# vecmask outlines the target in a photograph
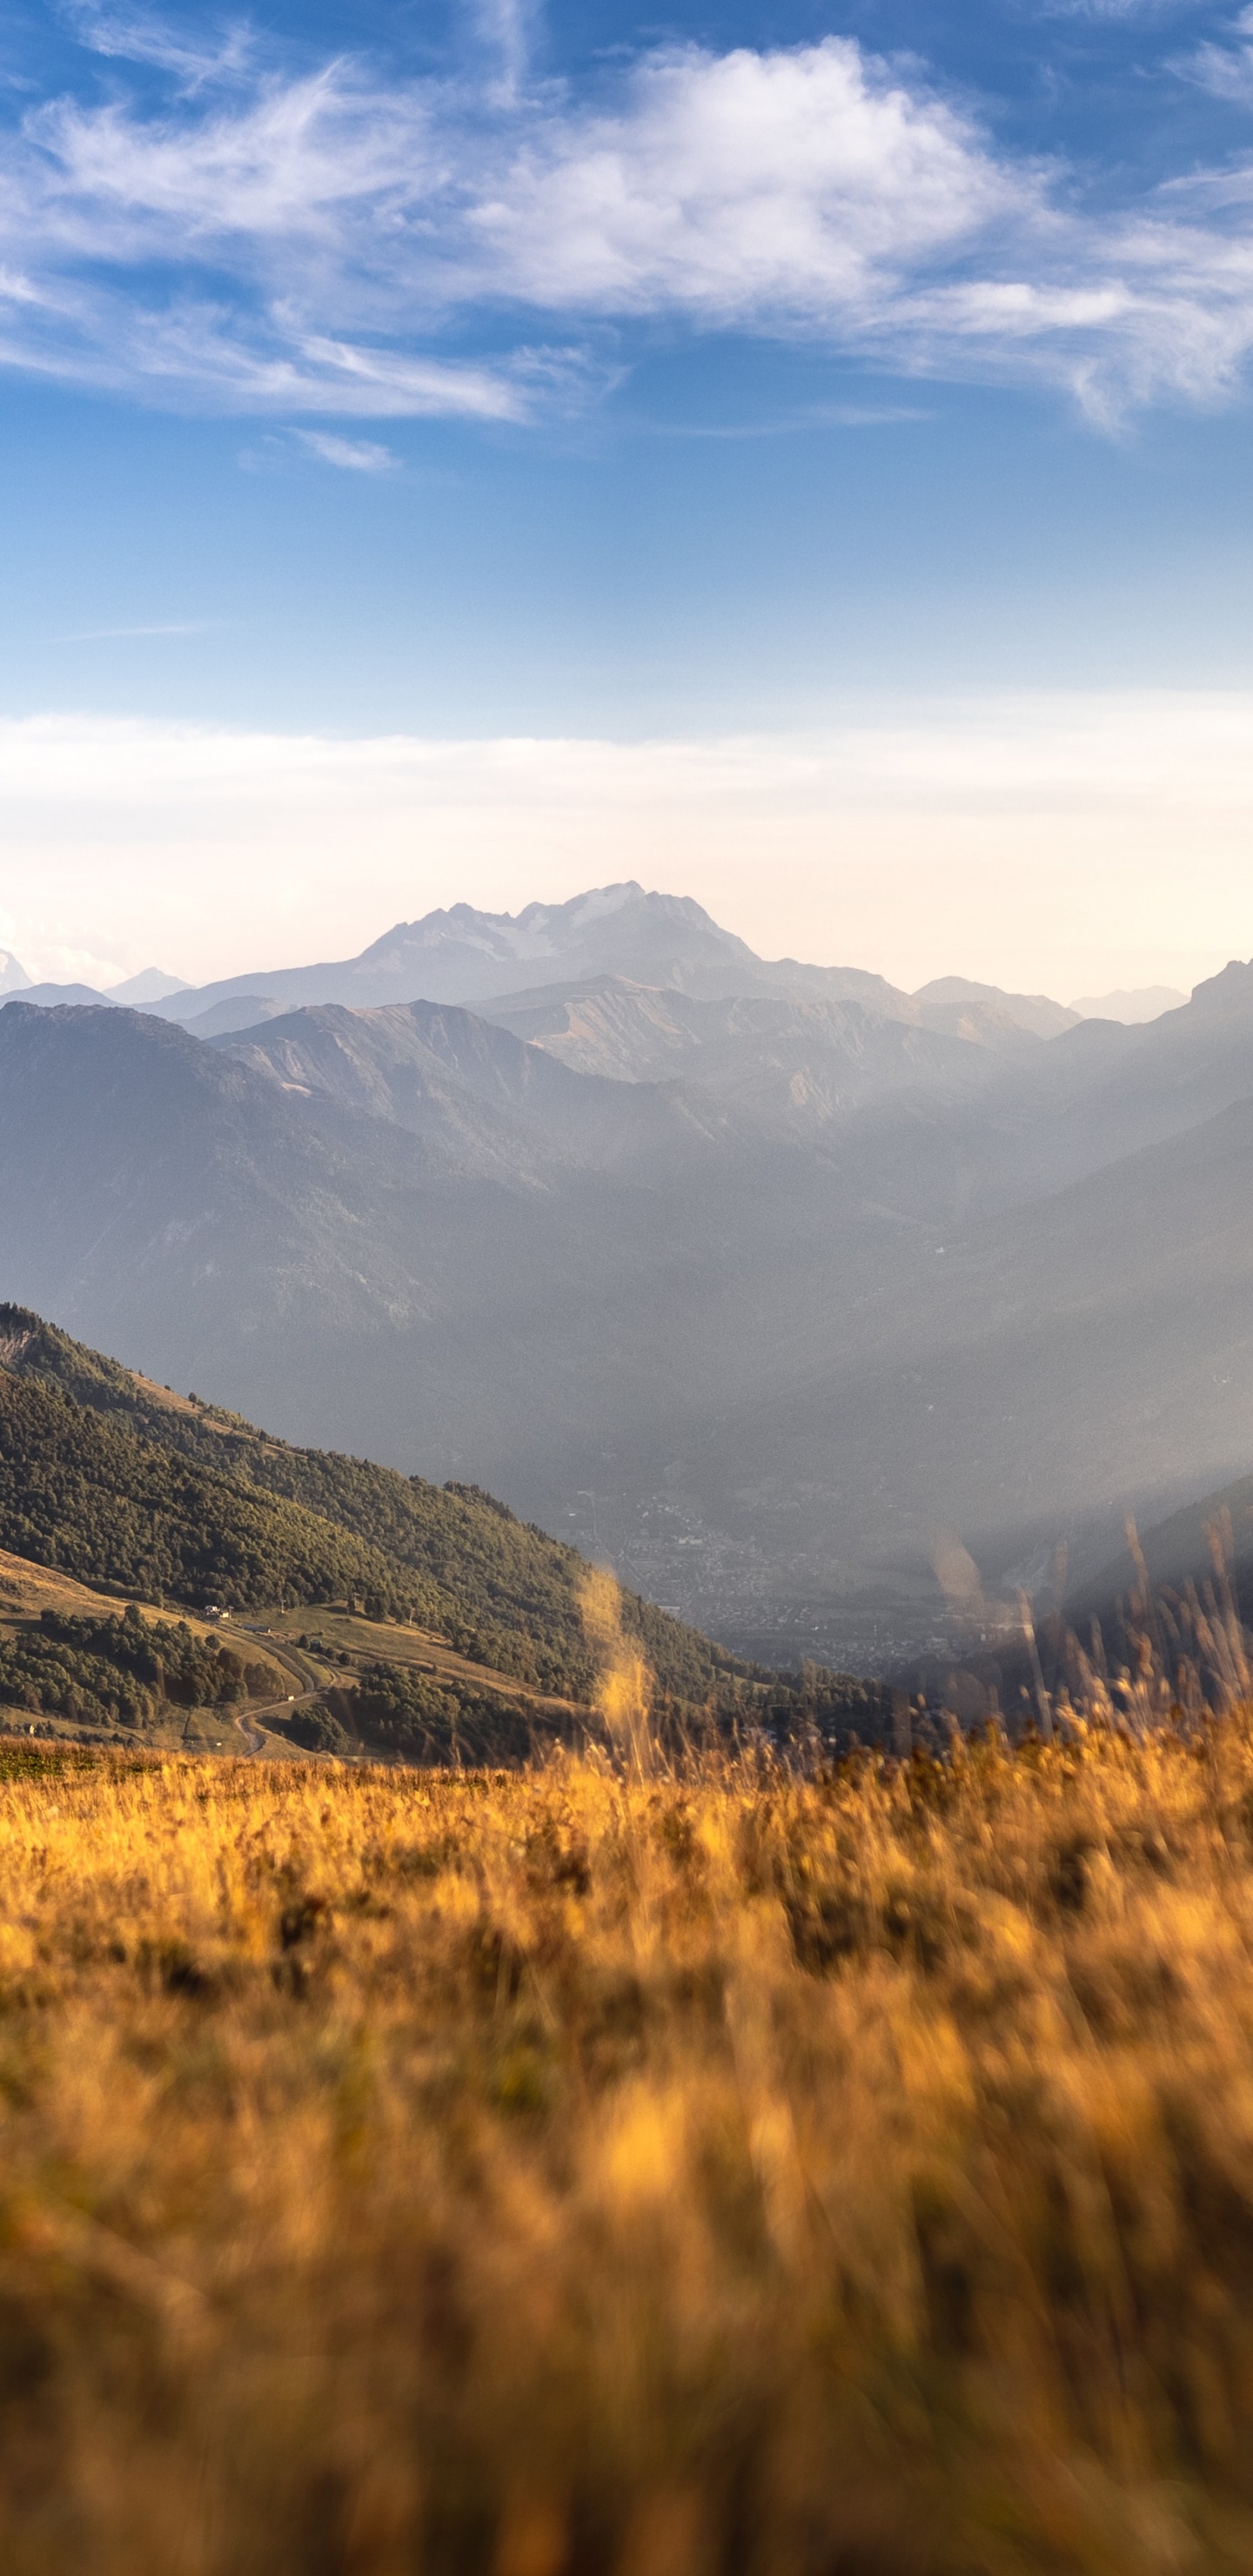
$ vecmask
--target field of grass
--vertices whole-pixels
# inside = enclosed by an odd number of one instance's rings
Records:
[[[1253,2566],[1253,1723],[1235,1715],[1188,1741],[1080,1731],[1051,1748],[990,1742],[898,1765],[863,1756],[821,1780],[712,1764],[677,1779],[570,1759],[515,1775],[168,1759],[0,1744],[0,2539],[6,2576],[834,2576],[1176,2576]]]

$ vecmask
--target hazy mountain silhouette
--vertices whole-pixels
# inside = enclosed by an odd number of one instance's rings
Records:
[[[1157,986],[1115,990],[1102,995],[1078,997],[1070,1007],[1080,1018],[1105,1017],[1129,1024],[1136,1024],[1156,1018],[1166,1011],[1183,1005],[1189,997],[1175,987]]]
[[[12,958],[8,963],[17,970],[14,978],[7,982],[0,970],[0,994],[20,992],[25,1002],[42,1008],[103,1004],[150,1008],[186,990],[182,980],[158,968],[148,968],[104,990],[76,982],[31,982]],[[0,966],[2,970],[4,952],[0,952]]]
[[[156,967],[148,967],[108,988],[108,998],[115,1003],[140,1007],[168,998],[186,988],[185,980]]]
[[[222,1002],[247,993],[297,1006],[336,1002],[352,1007],[375,1007],[418,999],[470,1003],[536,986],[606,975],[712,998],[753,992],[859,998],[883,1010],[910,1006],[882,977],[855,969],[819,968],[785,960],[771,964],[756,957],[742,940],[721,929],[693,899],[647,891],[633,881],[591,890],[560,905],[531,904],[517,916],[488,914],[463,903],[393,927],[353,960],[248,973],[189,990],[153,1006],[164,1016],[187,1023]]]
[[[52,1008],[69,1006],[82,1007],[111,1004],[112,997],[83,983],[25,982],[8,989],[13,992],[19,992],[24,1003],[31,1007]]]
[[[825,1004],[853,1002],[878,1018],[894,1018],[982,1045],[1013,1046],[1025,1035],[1052,1037],[1078,1016],[1047,997],[1011,994],[957,977],[942,979],[912,996],[865,970],[759,959],[743,940],[724,930],[693,900],[649,891],[630,881],[589,891],[560,905],[530,904],[518,916],[488,914],[463,903],[396,926],[352,960],[254,972],[162,997],[123,994],[209,1036],[247,1024],[228,1012],[247,1003],[259,1020],[274,1008],[339,1003],[356,1009],[421,999],[467,1004],[500,1003],[511,1009],[552,1002],[605,981],[711,1001],[761,996]]]
[[[981,1043],[1010,1043],[1021,1034],[1050,1039],[1076,1023],[1080,1014],[1043,996],[1014,994],[955,975],[932,980],[913,995],[927,1026]]]

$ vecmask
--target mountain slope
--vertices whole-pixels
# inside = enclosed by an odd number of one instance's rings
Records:
[[[1243,1101],[1185,1134],[1122,1160],[1062,1193],[934,1237],[843,1312],[837,1336],[823,1319],[821,1251],[780,1281],[776,1350],[747,1403],[731,1405],[690,1461],[687,1482],[711,1517],[717,1494],[737,1496],[724,1525],[743,1533],[748,1498],[759,1545],[770,1522],[786,1532],[795,1581],[817,1584],[842,1556],[848,1569],[925,1563],[934,1534],[955,1527],[993,1575],[1066,1537],[1093,1562],[1129,1503],[1148,1513],[1204,1481],[1231,1478],[1253,1454],[1253,1101]]]
[[[90,1581],[106,1579],[149,1595],[215,1596],[227,1606],[325,1600],[350,1591],[370,1595],[442,1631],[458,1646],[520,1678],[585,1696],[591,1672],[577,1598],[586,1563],[574,1550],[521,1523],[492,1497],[468,1488],[444,1489],[357,1458],[291,1447],[232,1415],[171,1394],[17,1307],[0,1305],[0,1545]],[[628,1596],[623,1620],[641,1640],[664,1689],[700,1702],[729,1667],[724,1655],[650,1603]]]
[[[44,1012],[13,1001],[0,1014],[0,1237],[11,1283],[19,1263],[27,1300],[74,1319],[90,1309],[95,1338],[127,1342],[165,1368],[166,1330],[177,1322],[180,1352],[211,1356],[223,1341],[304,1321],[381,1328],[439,1306],[441,1190],[454,1186],[459,1229],[500,1228],[503,1201],[543,1186],[543,1175],[527,1139],[460,1094],[454,1115],[432,1115],[420,1136],[326,1098],[315,1102],[150,1016],[117,1009]]]
[[[1246,1617],[1253,1608],[1253,1474],[1246,1474],[1187,1502],[1163,1520],[1139,1530],[1137,1544],[1154,1585],[1181,1588],[1190,1581],[1201,1585],[1214,1579],[1215,1569],[1213,1538],[1230,1566]],[[1139,1590],[1139,1573],[1128,1545],[1085,1579],[1068,1604],[1075,1616]]]
[[[1077,1024],[1081,1014],[1042,995],[1015,994],[958,976],[935,979],[917,990],[913,997],[929,1027],[979,1043],[1005,1045],[1025,1035],[1049,1040]]]
[[[1253,1094],[1253,966],[1233,964],[1197,987],[1189,1002],[1145,1024],[1126,1026],[1107,1021],[1083,1021],[1047,1043],[1008,1058],[983,1059],[983,1081],[935,1098],[937,1127],[954,1167],[963,1173],[962,1213],[1043,1197],[1156,1144],[1176,1138]]]
[[[23,1003],[29,1007],[112,1007],[110,997],[101,991],[81,983],[27,982],[16,988]]]
[[[0,1544],[17,1555],[63,1569],[83,1583],[107,1583],[154,1599],[215,1600],[234,1608],[330,1599],[343,1590],[369,1587],[391,1598],[397,1570],[382,1555],[296,1505],[245,1496],[230,1479],[194,1460],[173,1456],[33,1376],[24,1381],[0,1367]]]
[[[168,998],[186,988],[185,980],[157,967],[148,967],[110,986],[107,998],[116,1004],[138,1007]]]
[[[572,1071],[520,1037],[460,1008],[420,1001],[369,1011],[322,1006],[284,1015],[244,1034],[213,1041],[231,1059],[278,1081],[284,1089],[392,1121],[429,1141],[440,1133],[452,1142],[463,1174],[476,1170],[519,1183],[525,1174],[552,1179],[565,1161],[606,1170],[640,1155],[666,1156],[712,1148],[725,1122],[715,1106],[703,1110],[682,1094]]]
[[[747,996],[706,999],[603,978],[581,986],[563,986],[486,1005],[484,1016],[572,1071],[638,1086],[682,1082],[685,1101],[733,1121],[745,1134],[812,1135],[868,1102],[908,1091],[963,1098],[987,1085],[990,1069],[978,1050],[953,1033],[925,1026],[921,1014],[883,1013],[856,999]]]

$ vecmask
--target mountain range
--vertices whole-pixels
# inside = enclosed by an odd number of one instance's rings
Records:
[[[0,948],[0,996],[21,993],[26,1002],[46,1007],[103,1003],[143,1008],[149,1007],[185,989],[181,979],[152,966],[104,990],[80,983],[34,982],[13,953]]]
[[[932,1567],[956,1535],[992,1590],[1033,1582],[1064,1540],[1078,1587],[1117,1553],[1128,1509],[1148,1525],[1249,1474],[1253,1445],[1253,967],[1234,965],[1149,1022],[1082,1019],[1056,1003],[950,978],[908,996],[870,973],[761,960],[690,902],[628,886],[500,918],[459,906],[395,930],[356,960],[178,992],[147,1007],[38,1007],[20,995],[0,1008],[0,1289],[123,1358],[318,1445],[492,1488],[530,1519],[617,1562],[628,1580],[743,1652],[874,1668],[944,1632],[945,1594]]]
[[[24,998],[43,1007],[97,1000],[150,1009],[208,1036],[226,1034],[290,1008],[329,1003],[368,1009],[417,998],[479,1004],[557,982],[563,986],[605,976],[701,998],[726,999],[758,994],[795,999],[854,999],[886,1015],[993,1043],[1019,1029],[1050,1037],[1079,1018],[1104,1015],[1099,997],[1068,1009],[1044,996],[1014,995],[958,977],[941,978],[911,995],[860,969],[811,967],[790,959],[765,962],[688,898],[658,895],[631,881],[586,892],[559,905],[530,904],[518,916],[486,914],[462,903],[395,926],[353,960],[253,971],[197,987],[152,967],[101,993],[79,984],[32,983],[9,952],[0,952],[0,992],[23,991]],[[1107,996],[1108,1017],[1145,1019],[1185,997],[1157,987]]]

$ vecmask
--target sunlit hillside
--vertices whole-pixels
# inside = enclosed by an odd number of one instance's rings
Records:
[[[710,1767],[682,1779],[558,1755],[544,1771],[495,1775],[52,1750],[9,1741],[0,1788],[0,2517],[11,2576],[593,2576],[1039,2576],[1247,2569],[1253,2558],[1253,1723],[1236,1715],[1185,1740],[1075,1729],[1064,1744],[861,1758],[809,1783],[770,1768]]]

